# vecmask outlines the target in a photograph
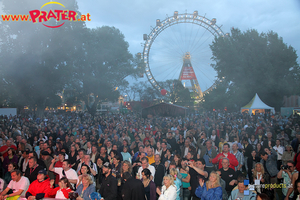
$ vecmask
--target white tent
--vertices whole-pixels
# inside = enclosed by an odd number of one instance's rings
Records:
[[[255,112],[264,113],[266,112],[264,111],[268,109],[271,110],[271,112],[275,113],[275,109],[274,108],[267,105],[261,100],[257,94],[256,92],[256,94],[249,103],[241,108],[241,112],[248,111],[250,115],[251,113],[255,114]]]

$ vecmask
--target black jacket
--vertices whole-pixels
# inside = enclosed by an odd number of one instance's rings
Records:
[[[43,169],[45,168],[39,165],[35,168],[33,169],[32,169],[28,167],[27,168],[25,172],[25,177],[27,177],[29,179],[30,183],[31,183],[37,179],[38,172]]]
[[[155,167],[155,169],[154,182],[156,186],[162,186],[163,178],[165,174],[166,170],[164,165],[160,163],[161,164],[157,165],[155,163],[151,164],[151,165]]]
[[[116,200],[117,198],[117,181],[115,177],[110,174],[108,177],[104,177],[102,180],[102,184],[100,188],[100,193],[102,197],[106,200]]]
[[[139,180],[132,177],[128,179],[123,186],[122,191],[122,196],[123,200],[146,200],[145,195],[145,191],[143,183]]]

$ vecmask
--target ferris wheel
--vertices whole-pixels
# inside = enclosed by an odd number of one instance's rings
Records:
[[[196,99],[201,99],[204,93],[209,92],[215,85],[217,72],[211,67],[212,61],[211,59],[212,53],[209,46],[215,37],[225,36],[220,27],[216,25],[216,20],[214,17],[211,21],[204,16],[198,15],[198,11],[196,11],[192,14],[178,14],[178,11],[174,11],[174,15],[163,20],[156,19],[156,25],[148,35],[144,33],[143,38],[145,42],[142,56],[145,64],[145,73],[150,84],[159,91],[164,89],[160,83],[169,79],[178,79],[192,92],[193,92]],[[168,90],[166,95],[170,94]]]

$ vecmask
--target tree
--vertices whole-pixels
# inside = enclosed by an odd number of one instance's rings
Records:
[[[223,100],[226,96],[228,106],[237,109],[249,102],[252,97],[257,93],[265,103],[278,109],[282,106],[283,96],[292,94],[296,92],[296,87],[293,87],[299,83],[299,66],[297,62],[297,55],[294,48],[284,43],[282,38],[272,31],[260,34],[255,30],[250,30],[243,32],[237,29],[231,29],[231,36],[216,38],[211,47],[213,59],[217,64],[211,66],[218,72],[218,78],[226,83],[228,88],[224,91],[224,96],[218,96]]]
[[[44,26],[40,23],[36,23],[21,21],[1,22],[0,27],[3,32],[0,37],[1,44],[0,45],[1,56],[0,61],[0,69],[3,75],[4,85],[8,93],[6,96],[6,102],[21,108],[25,105],[38,110],[38,115],[42,115],[46,105],[46,102],[50,99],[57,99],[56,94],[63,90],[65,84],[69,82],[70,76],[69,72],[73,66],[73,59],[79,56],[82,43],[80,39],[85,28],[85,23],[76,21],[66,22],[62,27],[51,29]],[[9,1],[3,1],[3,9],[6,14],[27,14],[31,10],[40,8],[43,4],[49,2],[45,0],[37,1],[24,0],[24,1],[11,0]],[[65,5],[67,9],[76,11],[79,15],[77,4],[75,0],[62,0],[61,3]],[[48,23],[53,25],[57,23],[55,19]],[[55,8],[55,5],[49,5],[47,9]]]
[[[119,95],[119,91],[115,88],[127,84],[126,77],[130,75],[137,76],[142,69],[141,66],[141,59],[139,55],[133,56],[128,50],[129,45],[125,40],[124,35],[117,28],[113,27],[103,26],[104,27],[93,29],[88,29],[85,36],[84,46],[83,49],[84,53],[76,59],[76,63],[74,66],[72,86],[78,90],[86,104],[88,110],[93,116],[96,112],[96,107],[99,101],[116,100]],[[93,94],[94,100],[93,102],[89,101],[89,96]]]
[[[191,94],[188,88],[185,88],[180,80],[179,80],[173,79],[175,80],[167,80],[164,82],[160,82],[160,86],[170,92],[169,97],[165,97],[163,98],[168,98],[168,100],[175,104],[183,106],[189,106],[189,107],[193,106],[193,102],[194,102],[191,97]]]

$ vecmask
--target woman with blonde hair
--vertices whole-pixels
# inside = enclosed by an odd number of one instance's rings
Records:
[[[182,187],[182,183],[180,179],[178,179],[178,173],[177,169],[173,168],[170,169],[170,174],[173,178],[174,179],[174,183],[176,187],[177,190],[176,191],[177,193],[176,200],[180,200],[180,188]]]
[[[219,174],[214,171],[213,170],[210,174],[209,179],[205,184],[203,179],[199,179],[199,185],[195,192],[195,195],[202,200],[221,200],[222,198],[223,193],[222,192],[222,188],[220,184],[220,178]]]
[[[158,186],[156,190],[156,191],[159,196],[158,200],[176,200],[177,194],[176,190],[176,186],[174,184],[174,179],[170,174],[165,176],[164,175],[163,182],[164,184],[161,190]]]
[[[269,176],[265,171],[264,167],[262,163],[256,163],[253,171],[253,183],[258,183],[259,180],[259,182],[264,184],[269,183]]]
[[[122,161],[122,163],[120,173],[122,177],[125,172],[130,172],[128,173],[132,174],[132,167],[131,162],[127,161],[129,160],[126,160]]]
[[[78,193],[78,198],[77,196],[76,200],[90,200],[90,197],[89,197],[91,193],[95,192],[95,184],[94,186],[93,181],[90,176],[91,175],[85,174],[83,174],[82,177],[82,184],[80,184],[76,190],[76,193]]]

